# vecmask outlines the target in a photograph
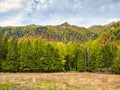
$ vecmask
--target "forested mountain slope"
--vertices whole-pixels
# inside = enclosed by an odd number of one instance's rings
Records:
[[[108,40],[112,42],[119,43],[120,45],[120,22],[115,22],[117,23],[112,23],[105,26],[103,27],[107,27],[105,31],[101,33],[101,34],[98,38],[98,40],[104,41],[102,40],[108,41]]]
[[[35,35],[39,36],[43,37],[43,38],[48,40],[51,41],[60,41],[67,42],[72,41],[83,42],[88,41],[88,40],[97,38],[99,34],[94,32],[93,31],[83,27],[80,27],[68,24],[67,22],[64,23],[60,25],[52,26],[44,26],[30,25],[26,26],[12,27],[11,26],[7,27],[0,27],[0,33],[1,33],[5,36],[10,37],[14,37],[18,38],[30,36],[37,36]]]
[[[103,39],[101,38],[105,35],[103,34],[108,34],[112,35],[112,38],[116,40],[119,39],[120,39],[120,33],[119,35],[120,29],[120,22],[115,22],[105,25],[101,26],[103,25],[94,25],[88,28],[75,26],[76,25],[70,25],[70,24],[66,22],[60,25],[52,26],[51,25],[47,26],[40,26],[32,24],[31,25],[23,26],[12,26],[0,27],[0,33],[5,36],[9,37],[13,37],[20,38],[31,36],[35,36],[39,37],[40,36],[48,41],[60,41],[67,42],[71,41],[84,42],[89,40],[93,40],[99,37],[99,38]]]

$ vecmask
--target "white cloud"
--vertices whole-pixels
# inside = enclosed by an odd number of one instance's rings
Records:
[[[36,6],[36,10],[39,10],[47,8],[48,5],[45,3],[43,4],[39,4]]]
[[[120,18],[118,18],[114,17],[116,18],[111,18],[107,19],[105,23],[106,23],[106,24],[111,22],[115,22],[119,20],[120,20]]]
[[[120,20],[120,18],[105,18],[101,19],[97,18],[92,19],[91,17],[91,20],[85,21],[86,22],[82,24],[82,26],[89,27],[93,25],[104,25],[108,24],[112,22],[116,22],[116,21]]]
[[[0,12],[6,12],[12,9],[19,9],[21,6],[22,0],[5,0],[1,2],[0,3]]]
[[[20,22],[22,22],[24,18],[23,17],[24,15],[23,14],[19,14],[19,15],[13,17],[9,17],[9,18],[4,20],[1,22],[0,23],[1,26],[18,26],[23,24]]]
[[[29,24],[31,23],[39,25],[46,25],[51,24],[49,25],[54,25],[62,23],[66,21],[70,23],[71,24],[82,26],[86,26],[86,27],[90,26],[94,24],[105,24],[113,21],[117,21],[120,20],[120,15],[119,10],[120,6],[120,2],[111,0],[103,0],[99,1],[93,0],[4,0],[0,1],[0,25],[16,25]]]
[[[45,0],[40,0],[41,3],[45,3],[47,1]]]

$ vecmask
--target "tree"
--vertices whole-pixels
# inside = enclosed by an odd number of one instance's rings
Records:
[[[83,44],[79,45],[79,46],[77,50],[77,71],[82,72],[86,71],[85,70],[85,57],[84,59],[85,53],[85,48]]]
[[[19,68],[19,64],[18,53],[17,46],[17,42],[15,38],[12,38],[8,43],[8,52],[6,56],[6,60],[3,61],[2,66],[2,70],[5,71],[13,72],[17,72]]]
[[[118,46],[117,49],[116,57],[113,59],[113,63],[111,67],[113,72],[117,74],[120,74],[120,46]]]
[[[24,39],[26,40],[22,40],[18,42],[18,51],[20,62],[19,71],[22,72],[31,72],[31,71],[33,67],[32,63],[33,65],[33,60],[32,49],[32,45],[30,40],[28,39]]]
[[[2,62],[6,59],[6,55],[8,51],[8,39],[7,38],[2,36],[1,34],[0,37],[0,71],[2,71]]]

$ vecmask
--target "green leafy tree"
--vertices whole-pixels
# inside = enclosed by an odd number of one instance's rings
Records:
[[[16,72],[18,71],[19,65],[19,61],[17,47],[17,42],[15,38],[13,38],[9,41],[8,46],[8,52],[6,56],[6,60],[3,61],[2,66],[3,71]]]
[[[118,46],[116,56],[113,60],[113,63],[111,67],[112,67],[112,71],[117,74],[120,74],[120,46]]]
[[[8,39],[7,38],[2,36],[1,34],[0,36],[0,71],[2,71],[2,61],[3,63],[6,59],[6,55],[8,51]]]

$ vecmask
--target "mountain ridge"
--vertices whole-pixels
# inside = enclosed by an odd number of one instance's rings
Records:
[[[114,33],[119,31],[116,30],[116,31],[113,29],[119,29],[120,27],[119,28],[120,24],[120,21],[117,22],[113,22],[105,25],[94,25],[88,28],[76,26],[77,25],[72,25],[67,22],[65,22],[59,25],[53,25],[55,26],[49,25],[43,26],[32,24],[24,26],[12,26],[0,27],[0,33],[5,36],[8,37],[13,37],[20,38],[28,36],[35,36],[33,35],[41,36],[43,38],[54,41],[58,41],[67,42],[71,41],[74,42],[74,41],[81,42],[85,42],[89,40],[93,40],[98,38],[99,36],[102,37],[101,35],[105,32],[113,33],[108,31],[111,30],[111,28]],[[116,36],[118,40],[119,34],[116,34],[117,36],[114,35],[115,38]]]

